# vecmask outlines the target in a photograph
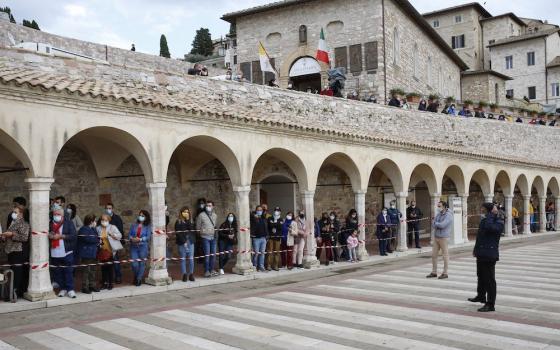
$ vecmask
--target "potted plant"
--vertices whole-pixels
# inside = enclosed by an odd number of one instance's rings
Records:
[[[406,93],[406,98],[408,102],[413,103],[419,103],[421,95],[415,92],[411,92],[407,94]]]
[[[473,104],[473,101],[468,99],[464,100],[463,103],[464,107],[468,108],[466,109],[471,109]]]
[[[453,96],[449,96],[445,98],[445,102],[448,104],[452,104],[456,103],[456,99]]]
[[[399,88],[394,88],[390,90],[391,97],[392,96],[396,96],[397,98],[401,98],[405,96],[405,91]]]
[[[485,101],[480,101],[479,100],[478,105],[480,109],[480,110],[484,110],[484,108],[488,106],[488,103]]]
[[[492,103],[488,106],[490,106],[491,112],[496,113],[498,112],[498,104],[494,103]]]

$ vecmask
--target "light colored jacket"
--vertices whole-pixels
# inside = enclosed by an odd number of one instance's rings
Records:
[[[206,212],[201,212],[196,219],[196,229],[200,231],[200,237],[211,240],[215,238],[215,231],[217,227],[217,216],[213,211],[210,215]]]
[[[351,235],[350,235],[347,240],[348,248],[351,249],[356,248],[358,246],[359,242],[358,238]]]
[[[287,239],[287,243],[286,241],[287,246],[293,246],[295,242],[295,237],[299,236],[298,235],[298,227],[296,221],[297,220],[292,220],[292,221],[289,227],[288,232]]]
[[[439,213],[437,214],[432,226],[435,230],[435,238],[449,238],[451,234],[453,221],[453,214],[451,210],[447,209],[444,213]]]
[[[119,231],[117,227],[113,225],[108,225],[106,229],[107,235],[108,240],[112,250],[114,252],[124,249],[120,241],[122,237],[122,235]],[[103,227],[100,225],[96,227],[97,231],[99,237],[101,237]]]

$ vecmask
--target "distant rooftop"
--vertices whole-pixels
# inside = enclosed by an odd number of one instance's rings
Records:
[[[428,12],[423,14],[424,17],[430,17],[436,15],[444,14],[449,12],[453,12],[464,9],[474,7],[478,12],[482,14],[484,18],[492,17],[492,15],[481,5],[477,2],[470,2],[472,3],[467,3],[460,5],[450,7],[434,11]]]
[[[488,47],[493,47],[522,41],[534,39],[551,35],[556,33],[560,31],[560,28],[551,28],[553,29],[544,30],[534,33],[530,33],[522,35],[516,36],[511,37],[499,40],[487,46]]]
[[[547,64],[547,68],[558,67],[560,67],[560,56],[556,56],[551,62]]]
[[[503,14],[491,17],[481,19],[480,22],[486,21],[490,21],[498,19],[505,17],[509,17],[512,19],[521,26],[525,26],[528,24],[527,23],[513,13],[512,12],[508,12]]]

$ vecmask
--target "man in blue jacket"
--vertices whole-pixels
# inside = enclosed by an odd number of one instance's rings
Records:
[[[441,249],[444,262],[444,269],[442,274],[437,278],[444,279],[448,278],[449,253],[448,252],[448,241],[451,234],[453,223],[453,214],[448,208],[448,203],[441,200],[438,204],[438,213],[435,218],[433,223],[434,235],[434,239],[432,247],[432,272],[425,277],[429,278],[433,278],[437,277],[437,261],[439,252]]]
[[[468,301],[477,303],[478,302],[486,304],[477,311],[481,312],[488,312],[495,311],[496,288],[495,271],[495,267],[496,263],[499,259],[499,243],[501,235],[504,229],[504,221],[498,214],[498,208],[492,203],[484,203],[481,208],[482,216],[473,252],[473,256],[477,258],[477,297],[468,299]]]
[[[396,208],[396,201],[390,201],[390,207],[387,212],[390,219],[391,224],[390,228],[389,239],[387,242],[386,251],[388,253],[392,253],[397,247],[397,238],[400,225],[399,224],[402,217],[402,213]]]
[[[76,298],[74,287],[73,270],[74,254],[79,253],[76,251],[77,239],[77,233],[74,225],[71,220],[66,220],[64,210],[60,208],[53,210],[53,217],[50,225],[49,236],[51,248],[50,249],[51,263],[54,269],[53,272],[54,281],[59,285],[60,289],[58,296],[61,297],[67,296],[71,298]]]

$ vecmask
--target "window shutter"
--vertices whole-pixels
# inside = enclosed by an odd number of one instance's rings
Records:
[[[337,47],[339,48],[335,48],[335,67],[342,67],[346,69],[348,65],[347,48],[348,47]]]
[[[261,85],[263,84],[263,76],[262,72],[260,68],[260,61],[253,61],[252,64],[252,80],[250,80],[254,83]]]
[[[364,44],[365,48],[364,50],[365,52],[365,56],[366,70],[373,70],[378,69],[378,45],[377,41],[372,41],[374,42],[368,42]]]
[[[350,52],[350,71],[353,72],[361,72],[362,70],[362,51],[361,44],[357,44],[349,46]]]

